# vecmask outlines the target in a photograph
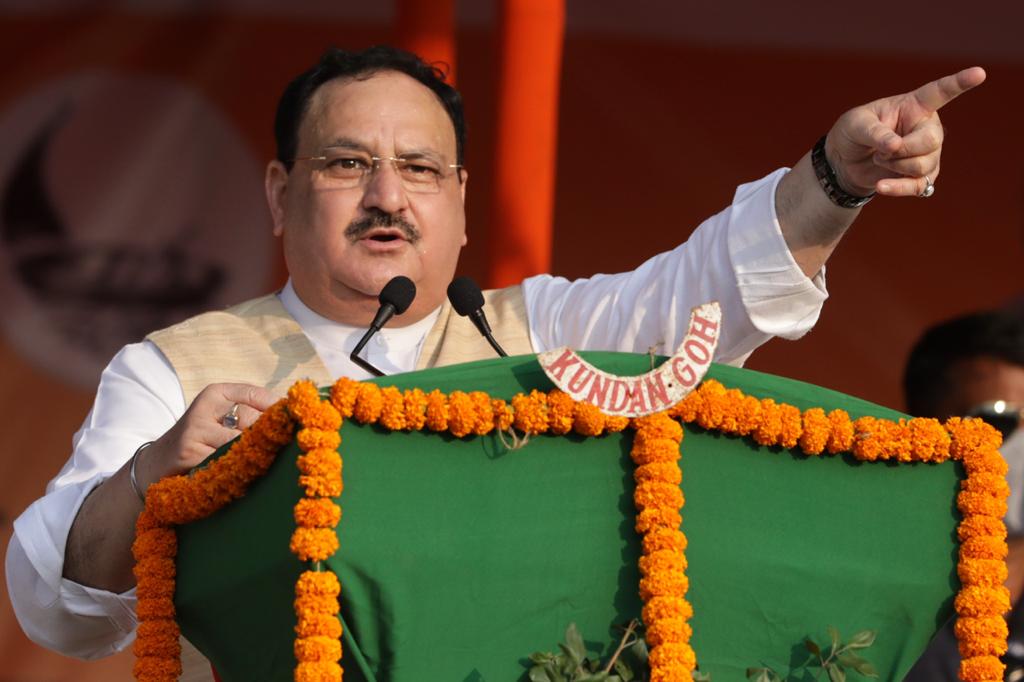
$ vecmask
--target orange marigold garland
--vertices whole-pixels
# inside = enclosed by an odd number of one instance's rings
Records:
[[[335,384],[331,401],[321,400],[316,388],[310,381],[299,381],[289,391],[289,410],[303,427],[297,434],[297,441],[304,454],[298,458],[299,480],[305,495],[294,507],[296,526],[289,549],[303,562],[315,562],[315,569],[302,572],[295,585],[296,636],[294,652],[297,663],[294,673],[295,682],[339,682],[343,679],[340,620],[338,620],[340,584],[332,572],[322,570],[321,564],[338,550],[337,526],[342,510],[331,498],[339,496],[343,489],[342,462],[339,452],[342,416],[337,404],[362,421],[381,421],[387,427],[404,427],[404,399],[397,389],[382,389],[373,384],[363,383],[353,388],[346,379]]]
[[[340,508],[331,500],[342,492],[339,427],[344,416],[392,430],[428,430],[464,437],[515,428],[526,435],[575,433],[590,437],[634,427],[636,530],[644,536],[640,586],[653,680],[690,680],[697,662],[689,643],[692,608],[686,600],[686,537],[679,529],[683,499],[678,461],[682,432],[677,420],[737,436],[746,436],[765,446],[799,447],[806,455],[850,453],[862,461],[939,462],[949,458],[962,462],[967,473],[956,502],[964,518],[957,530],[961,544],[957,570],[962,584],[954,605],[958,616],[955,630],[963,660],[959,675],[967,682],[998,682],[1004,668],[998,657],[1006,651],[1006,623],[1002,616],[1009,608],[1005,581],[1007,466],[998,451],[1000,434],[979,420],[950,419],[944,424],[929,419],[887,420],[867,416],[854,421],[844,410],[799,409],[767,398],[758,399],[709,379],[665,413],[637,419],[610,416],[557,390],[516,395],[508,402],[480,393],[404,391],[341,378],[330,388],[330,401],[323,401],[310,381],[293,385],[287,400],[275,404],[219,459],[188,476],[171,477],[151,486],[136,528],[135,553],[140,622],[135,647],[137,680],[174,681],[180,673],[178,634],[173,605],[176,541],[173,526],[207,516],[244,493],[250,482],[266,472],[279,449],[291,439],[295,419],[303,426],[295,437],[304,453],[297,461],[305,496],[296,506],[292,550],[304,561],[322,562],[336,551]],[[337,578],[330,571],[305,571],[296,583],[296,681],[340,680],[342,675]]]
[[[243,494],[251,482],[266,472],[280,448],[292,439],[293,424],[282,400],[268,409],[234,444],[223,456],[191,474],[166,478],[148,487],[144,511],[138,517],[132,550],[136,563],[133,570],[137,581],[137,615],[139,623],[133,648],[135,654],[134,677],[141,682],[173,682],[181,673],[179,630],[175,617],[173,598],[175,588],[177,540],[174,526],[208,516]]]
[[[959,554],[958,573],[962,586],[953,605],[958,615],[954,630],[957,637],[961,656],[960,677],[967,682],[995,682],[1002,680],[1005,666],[998,658],[1007,652],[1007,628],[1003,615],[1010,610],[1009,593],[1005,586],[1006,529],[1003,521],[1009,489],[1005,479],[1007,464],[998,451],[1001,441],[1000,433],[980,420],[951,418],[944,424],[949,436],[949,452],[953,458],[962,462],[967,474],[957,501],[963,518],[958,528],[961,545]]]
[[[645,604],[643,615],[650,652],[651,682],[662,682],[692,680],[692,673],[696,666],[696,657],[689,643],[691,631],[687,621],[693,610],[684,598],[689,585],[685,573],[686,563],[683,549],[687,541],[679,528],[681,520],[679,512],[684,502],[680,487],[681,473],[678,463],[683,432],[681,426],[663,412],[634,420],[636,431],[631,456],[637,465],[634,501],[638,512],[637,531],[643,534],[643,553],[639,561],[640,574],[640,595]]]

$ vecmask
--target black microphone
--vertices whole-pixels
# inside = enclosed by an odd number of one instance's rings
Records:
[[[396,276],[387,282],[381,291],[378,298],[380,306],[367,332],[359,341],[350,355],[350,359],[356,364],[377,377],[384,376],[384,373],[362,358],[358,357],[358,353],[362,350],[372,336],[378,332],[393,316],[403,314],[408,308],[416,296],[416,288],[414,283],[408,278],[404,276]]]
[[[456,312],[461,316],[468,316],[499,356],[508,358],[508,355],[493,337],[492,332],[483,310],[485,302],[483,295],[478,285],[469,277],[459,277],[452,281],[447,290],[448,298]]]

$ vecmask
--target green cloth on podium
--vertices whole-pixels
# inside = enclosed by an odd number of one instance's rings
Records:
[[[556,650],[570,621],[577,624],[592,652],[608,657],[621,635],[618,627],[639,616],[639,538],[633,527],[631,432],[598,437],[536,436],[523,449],[507,452],[497,436],[459,438],[427,432],[392,432],[348,420],[341,429],[344,487],[338,553],[326,563],[340,577],[345,682],[503,682],[526,679],[530,652]],[[847,456],[811,457],[687,426],[682,448],[684,516],[694,646],[700,668],[718,682],[746,679],[746,667],[768,665],[782,673],[807,659],[804,638],[825,642],[829,625],[847,637],[864,628],[877,631],[877,642],[863,653],[884,679],[901,680],[940,624],[949,617],[956,588],[956,494],[962,471],[959,465],[860,463]],[[183,633],[210,658],[224,682],[291,679],[293,667],[293,582],[304,566],[287,550],[294,523],[291,509],[300,496],[295,463],[298,447],[285,447],[266,477],[254,483],[245,497],[213,516],[179,529],[177,609]],[[402,388],[483,391],[509,400],[516,392],[552,387],[533,357],[522,356],[380,378],[377,383]],[[854,418],[865,415],[896,419],[902,414],[822,388],[746,370],[715,365],[708,375],[729,387],[800,407],[843,408]],[[584,352],[584,358],[606,371],[633,376],[651,368],[648,356]]]

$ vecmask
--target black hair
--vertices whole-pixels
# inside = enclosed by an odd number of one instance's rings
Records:
[[[325,83],[337,78],[352,77],[368,77],[382,71],[395,71],[408,75],[428,88],[436,94],[453,124],[456,141],[456,164],[463,164],[466,130],[461,96],[457,90],[445,81],[445,72],[436,66],[428,64],[414,54],[391,46],[379,45],[360,51],[348,51],[332,47],[325,52],[316,65],[296,77],[285,89],[279,101],[274,126],[278,159],[290,170],[297,151],[299,126],[314,93]]]
[[[960,361],[981,357],[988,357],[1024,367],[1024,318],[1011,312],[997,310],[976,313],[952,319],[929,328],[912,348],[905,369],[903,383],[908,412],[916,416],[946,416],[936,414],[940,403],[954,388],[950,376],[950,369]]]

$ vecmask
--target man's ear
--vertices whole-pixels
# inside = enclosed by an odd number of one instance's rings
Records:
[[[466,190],[466,186],[468,182],[468,172],[464,169],[459,169],[460,177],[460,189],[463,206],[465,205]],[[462,246],[465,247],[468,242],[468,233],[465,229],[464,232],[462,242]]]
[[[282,236],[284,230],[285,200],[289,176],[288,171],[280,161],[274,160],[268,163],[265,175],[265,191],[273,225],[273,236],[278,237]]]

